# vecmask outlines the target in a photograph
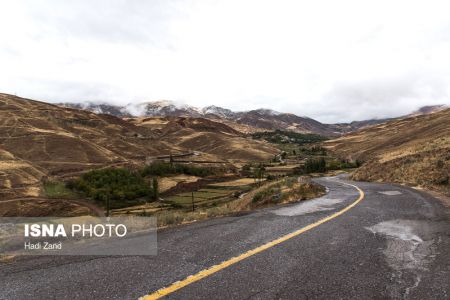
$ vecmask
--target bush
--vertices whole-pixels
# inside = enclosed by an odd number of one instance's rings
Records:
[[[335,160],[328,162],[327,169],[330,170],[338,170],[342,169],[341,163],[339,161]]]
[[[268,174],[266,178],[268,181],[277,179],[277,176],[270,174],[269,175]]]
[[[247,171],[247,172],[251,171],[252,166],[251,162],[250,164],[246,164],[242,166],[242,171]]]
[[[272,198],[276,196],[281,194],[281,191],[279,187],[272,187],[265,189],[256,193],[253,197],[252,202],[257,203],[255,202],[260,202],[269,198]]]
[[[297,182],[297,178],[295,177],[288,177],[284,179],[284,183],[288,188],[292,188],[295,183]]]

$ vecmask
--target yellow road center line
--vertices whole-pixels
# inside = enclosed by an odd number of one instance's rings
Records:
[[[282,243],[290,239],[314,228],[339,216],[343,214],[358,204],[365,196],[364,192],[358,187],[351,184],[340,182],[340,183],[351,186],[357,189],[360,195],[354,202],[341,210],[314,223],[308,225],[291,233],[285,235],[279,238],[230,259],[206,269],[203,270],[180,281],[174,283],[151,294],[138,298],[142,300],[158,299],[170,294],[188,285],[204,278],[247,258],[270,248]]]

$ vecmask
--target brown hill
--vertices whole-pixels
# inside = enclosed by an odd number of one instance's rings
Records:
[[[236,123],[248,125],[249,126],[266,130],[286,130],[301,133],[311,133],[320,134],[326,136],[337,136],[341,133],[337,131],[339,128],[332,125],[324,124],[310,118],[297,116],[298,115],[287,113],[280,113],[264,109],[260,109],[239,113],[234,120]]]
[[[17,196],[38,196],[42,179],[48,177],[64,177],[74,175],[90,169],[125,164],[141,165],[150,157],[172,153],[186,153],[189,149],[207,152],[202,154],[202,159],[220,160],[233,159],[266,159],[272,156],[275,150],[261,143],[247,140],[239,136],[239,132],[223,124],[202,119],[181,119],[167,120],[167,124],[159,129],[134,123],[111,115],[93,113],[88,111],[62,107],[6,94],[0,94],[0,200]],[[215,141],[213,146],[210,141]]]
[[[134,119],[133,123],[137,125],[153,129],[159,133],[160,140],[172,143],[185,149],[203,152],[214,155],[219,159],[228,159],[232,161],[260,161],[269,159],[279,151],[265,142],[252,140],[254,139],[245,138],[242,133],[225,124],[202,118],[164,117],[150,117],[148,118],[140,118]]]
[[[119,118],[108,115],[99,115],[85,111],[73,109],[63,108],[45,103],[21,98],[5,94],[0,94],[0,187],[4,188],[0,194],[36,195],[38,183],[43,177],[64,175],[69,173],[116,164],[131,163],[144,160],[148,156],[171,150],[184,151],[164,142],[149,142],[148,139],[155,139],[153,133],[145,128],[136,126]]]
[[[435,186],[448,191],[450,160],[450,108],[439,112],[396,120],[365,128],[354,133],[324,143],[325,147],[331,150],[339,156],[346,159],[362,161],[366,163],[354,173],[353,177],[359,180],[399,182],[429,186]]]

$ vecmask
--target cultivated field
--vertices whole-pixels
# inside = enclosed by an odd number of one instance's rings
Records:
[[[180,193],[166,198],[165,201],[176,206],[186,207],[188,208],[192,207],[192,203],[193,201],[195,206],[212,206],[227,202],[236,199],[241,194],[251,189],[255,186],[255,180],[251,178],[244,178],[235,180],[209,184],[207,186],[192,192]]]

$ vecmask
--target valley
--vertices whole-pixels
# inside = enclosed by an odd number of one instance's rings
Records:
[[[5,94],[0,94],[1,131],[0,146],[2,157],[0,168],[0,193],[2,201],[9,201],[0,212],[1,216],[40,216],[44,214],[66,216],[71,214],[78,215],[82,212],[97,214],[102,211],[113,214],[130,214],[145,215],[149,213],[176,209],[183,211],[192,206],[191,201],[198,208],[224,210],[218,214],[231,213],[227,203],[248,201],[243,195],[262,186],[267,175],[273,180],[295,172],[301,164],[297,158],[287,164],[281,157],[282,153],[278,146],[263,139],[256,139],[225,124],[210,119],[174,116],[133,118],[129,117],[120,118],[115,116],[71,108],[64,108],[46,103]],[[136,176],[142,192],[134,195],[118,186],[95,186],[85,189],[78,181],[91,174],[113,177],[120,176],[109,171],[122,169],[125,177]],[[159,184],[153,195],[151,190],[154,184]],[[100,189],[98,193],[90,193],[91,189]],[[152,167],[168,166],[155,171]]]
[[[103,105],[67,105],[59,106],[0,93],[1,134],[0,141],[0,194],[3,200],[11,201],[0,212],[4,216],[23,214],[31,216],[49,214],[66,216],[71,214],[158,215],[161,227],[219,215],[225,215],[261,206],[317,196],[323,192],[316,186],[311,184],[309,177],[327,173],[351,172],[353,179],[371,181],[386,181],[420,185],[448,193],[448,126],[449,110],[442,106],[426,107],[403,118],[364,122],[328,125],[310,119],[263,109],[240,113],[214,106],[199,109],[187,106],[176,106],[170,101],[146,103],[134,108]],[[119,181],[123,178],[136,178],[136,187],[129,191]],[[97,176],[102,183],[90,186],[93,176]],[[129,111],[141,111],[145,116],[135,116]],[[40,211],[38,207],[52,207]]]

